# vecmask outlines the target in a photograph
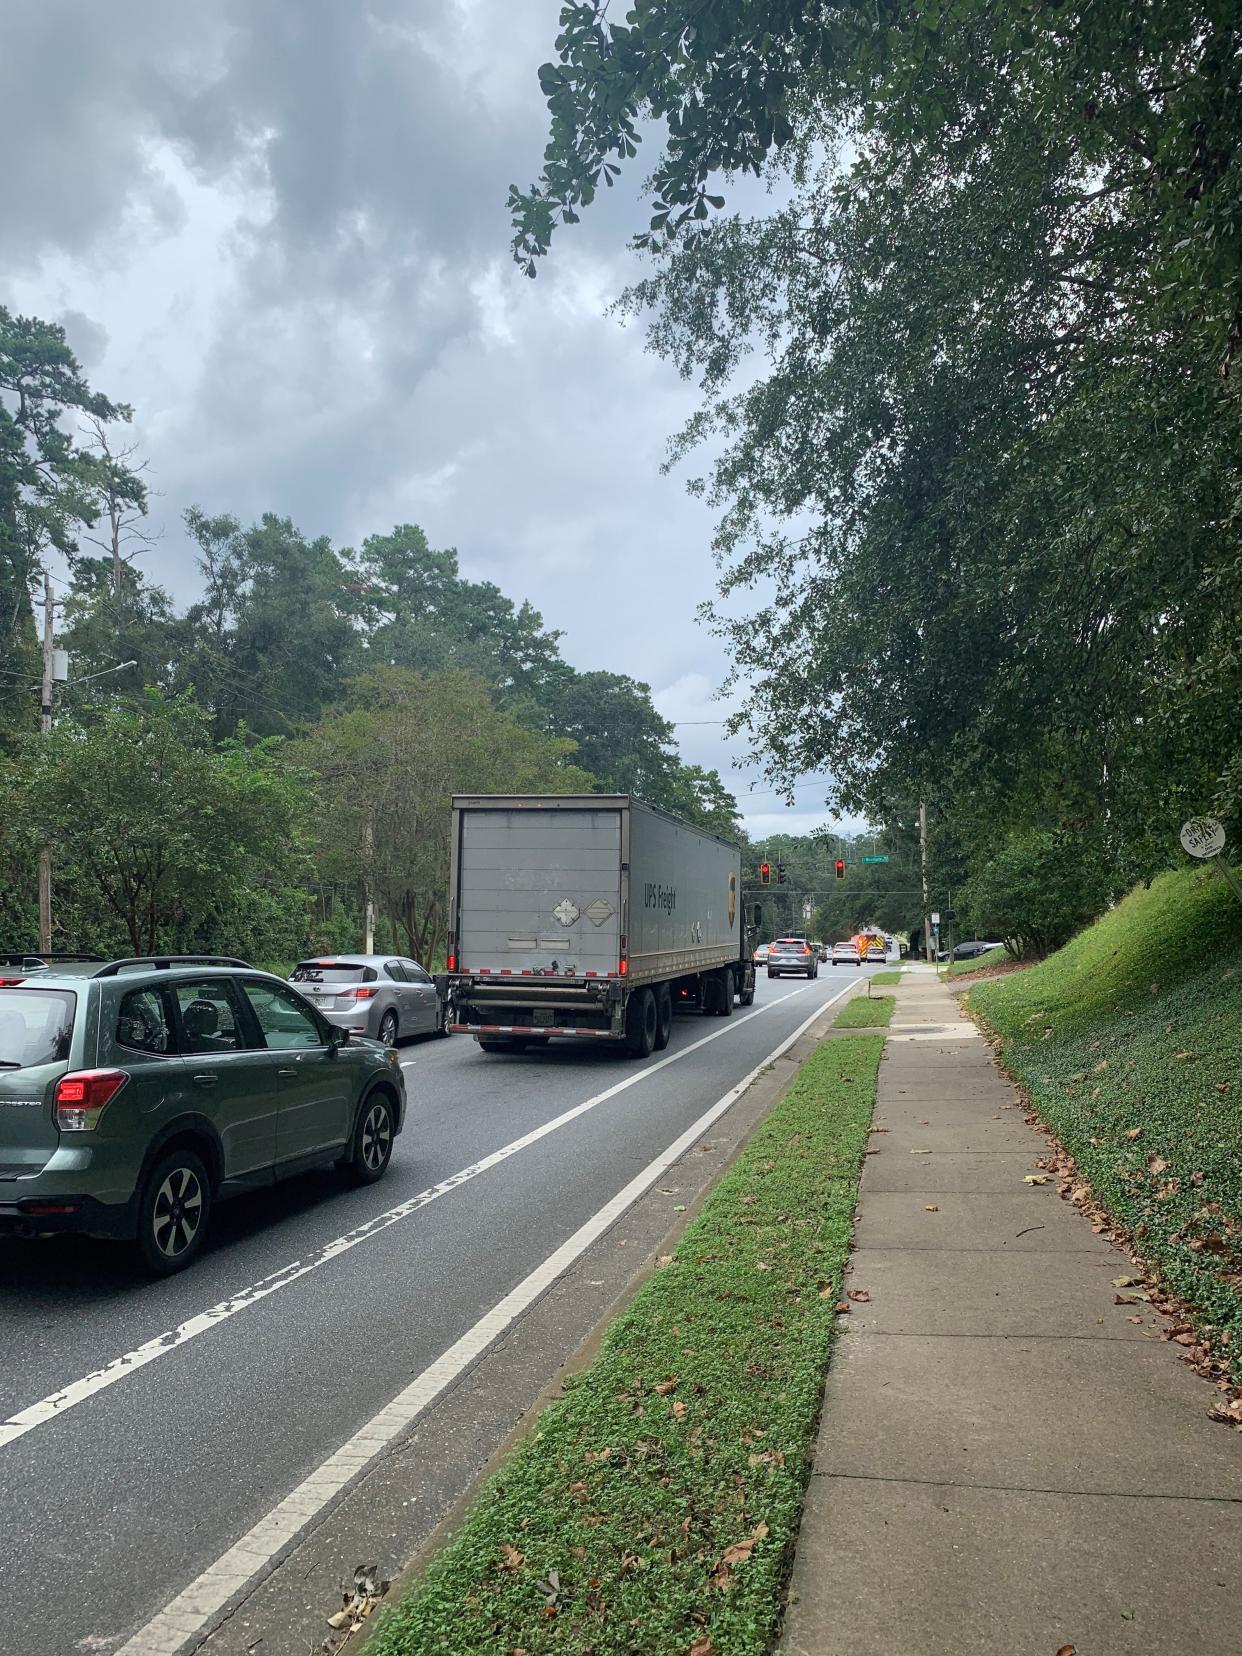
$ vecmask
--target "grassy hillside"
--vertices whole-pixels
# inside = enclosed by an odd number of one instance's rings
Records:
[[[1198,1327],[1215,1332],[1242,1380],[1242,910],[1221,879],[1196,868],[1168,875],[1131,893],[1121,904],[1040,965],[973,988],[966,1003],[1003,1037],[1005,1062],[1026,1088],[1040,1114],[1073,1155],[1095,1192],[1177,1294],[1192,1305]]]

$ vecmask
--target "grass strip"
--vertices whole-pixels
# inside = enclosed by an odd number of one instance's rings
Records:
[[[874,985],[894,985],[899,983],[902,975],[899,969],[881,971],[873,974],[870,981]]]
[[[864,993],[850,998],[844,1003],[834,1020],[834,1028],[875,1028],[886,1027],[890,1024],[896,1002],[895,997],[891,995],[868,996]]]
[[[1242,915],[1224,883],[1193,870],[1165,876],[1138,889],[1039,966],[970,988],[965,1004],[1002,1037],[1002,1058],[1076,1162],[1090,1188],[1188,1308],[1195,1328],[1228,1358],[1234,1377],[1242,1383]]]
[[[592,1366],[566,1381],[566,1396],[546,1409],[406,1598],[386,1612],[367,1648],[368,1656],[632,1653],[636,1656],[758,1656],[770,1650],[793,1546],[852,1227],[860,1166],[867,1142],[883,1036],[858,1036],[822,1043],[711,1194],[674,1252],[611,1325]]]

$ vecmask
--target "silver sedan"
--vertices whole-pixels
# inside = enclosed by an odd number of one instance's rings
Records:
[[[377,954],[333,954],[301,961],[294,969],[289,979],[331,1024],[375,1039],[390,1047],[403,1037],[445,1033],[443,1009],[433,981],[421,965],[405,957]]]

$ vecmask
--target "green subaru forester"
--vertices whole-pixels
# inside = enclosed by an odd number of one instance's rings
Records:
[[[202,1246],[213,1201],[330,1161],[356,1182],[372,1183],[385,1173],[405,1112],[404,1078],[395,1051],[331,1026],[287,982],[223,957],[172,956],[48,965],[36,959],[0,970],[0,1235],[73,1231],[134,1240],[149,1271],[163,1275],[185,1267]]]

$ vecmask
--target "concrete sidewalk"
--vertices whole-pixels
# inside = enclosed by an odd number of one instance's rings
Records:
[[[879,1081],[872,1154],[865,1165],[849,1288],[871,1294],[847,1319],[833,1358],[780,1649],[789,1656],[1054,1656],[1068,1644],[1080,1656],[1239,1656],[1242,1651],[1242,1438],[1206,1419],[1212,1394],[1155,1335],[1162,1318],[1128,1321],[1144,1306],[1115,1306],[1113,1279],[1134,1269],[1049,1185],[1026,1185],[1046,1142],[1030,1127],[974,1026],[960,1018],[955,998],[930,972],[904,975]]]

